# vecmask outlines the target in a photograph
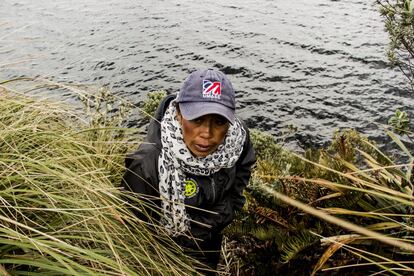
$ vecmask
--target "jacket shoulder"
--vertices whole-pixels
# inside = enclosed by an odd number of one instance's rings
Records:
[[[162,99],[155,113],[153,118],[150,120],[150,124],[149,124],[147,136],[146,135],[145,141],[150,142],[156,143],[160,148],[161,146],[160,140],[161,134],[160,127],[160,123],[165,113],[165,112],[172,101],[176,98],[176,94],[171,94]]]
[[[155,146],[148,143],[144,143],[140,145],[137,151],[128,155],[125,160],[126,170],[123,179],[123,184],[127,189],[137,193],[157,196],[158,192],[158,163],[159,149]]]
[[[246,132],[246,138],[244,142],[242,153],[237,163],[245,163],[249,165],[249,166],[253,165],[256,161],[256,157],[253,145],[250,137],[250,133],[249,129],[246,124],[243,120],[239,118],[240,122],[241,122],[242,126]]]
[[[125,160],[125,164],[127,168],[132,168],[138,166],[139,166],[144,170],[147,168],[151,168],[155,165],[156,165],[158,157],[160,153],[160,149],[158,148],[156,144],[151,143],[143,142],[136,151],[130,154],[128,154]]]

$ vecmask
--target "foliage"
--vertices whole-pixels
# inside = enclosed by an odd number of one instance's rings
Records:
[[[132,106],[126,102],[118,100],[107,88],[103,87],[98,89],[97,93],[91,94],[79,94],[79,98],[82,102],[84,106],[85,115],[88,120],[88,124],[92,127],[122,127],[123,124]]]
[[[158,106],[162,99],[167,96],[166,92],[162,90],[160,91],[154,91],[147,94],[147,98],[144,103],[141,109],[141,112],[145,115],[143,116],[149,119],[149,118],[153,117]]]
[[[117,113],[105,102],[106,92],[88,99],[90,113],[86,118],[76,110],[64,105],[19,95],[3,89],[1,93],[0,110],[0,224],[0,272],[5,275],[137,275],[145,274],[180,275],[196,272],[177,246],[158,228],[156,237],[149,228],[155,226],[137,219],[130,209],[140,208],[142,202],[118,188],[113,183],[119,183],[124,170],[124,154],[131,149],[129,130],[122,128],[122,114]]]
[[[250,132],[250,136],[252,143],[253,144],[256,156],[259,159],[267,159],[280,153],[282,149],[282,147],[276,143],[274,137],[271,135],[267,133],[254,129],[253,128]]]
[[[409,245],[413,232],[413,186],[411,172],[413,163],[397,164],[371,141],[354,130],[335,132],[331,145],[324,149],[308,151],[301,155],[287,150],[271,143],[271,137],[259,132],[253,132],[255,147],[259,154],[258,163],[246,195],[247,201],[245,208],[233,225],[226,229],[226,234],[233,239],[238,240],[243,244],[248,236],[255,239],[262,251],[278,252],[278,260],[269,271],[288,272],[294,274],[306,273],[314,266],[316,271],[341,266],[346,273],[356,272],[351,265],[366,260],[367,272],[390,271],[395,274],[400,269],[407,271],[414,271],[412,264],[402,265],[414,255]],[[324,255],[324,247],[331,244],[320,244],[321,237],[347,237],[355,231],[362,231],[358,239],[340,238],[334,240],[346,241],[346,246],[329,247]],[[260,260],[248,258],[248,254],[237,251],[244,263],[239,264],[241,271],[261,266]],[[326,220],[332,215],[339,219],[334,225]],[[305,202],[307,207],[302,209],[291,202]],[[297,262],[307,263],[306,269],[293,265]],[[319,212],[320,217],[313,217],[303,212]],[[399,145],[403,146],[400,140],[390,133],[391,137]],[[288,195],[289,201],[276,194]],[[405,243],[396,245],[397,240]],[[252,246],[250,241],[246,246]],[[377,269],[371,264],[377,264]],[[269,143],[267,147],[263,143]]]
[[[414,1],[410,0],[377,0],[377,2],[380,6],[380,12],[383,17],[385,17],[385,27],[389,35],[390,42],[389,44],[388,57],[392,65],[396,66],[401,70],[408,80],[412,90],[414,87],[414,77],[413,64],[412,64],[414,57]]]
[[[389,119],[388,124],[393,128],[395,132],[401,135],[410,133],[409,132],[409,124],[410,122],[407,113],[398,109],[397,109],[394,115]]]
[[[105,274],[109,275],[160,274],[182,274],[195,273],[193,267],[174,243],[158,228],[156,238],[148,228],[157,226],[139,221],[129,209],[140,208],[141,201],[115,188],[113,183],[119,183],[122,175],[124,154],[131,149],[131,131],[122,127],[122,116],[118,112],[127,113],[127,107],[102,90],[90,99],[83,97],[87,116],[79,116],[77,111],[60,104],[37,100],[3,91],[0,107],[0,169],[2,176],[0,180],[0,220],[3,226],[0,230],[0,272],[6,274],[54,275],[69,274]],[[324,149],[308,150],[301,155],[287,150],[269,135],[258,131],[250,132],[258,158],[258,163],[246,193],[247,203],[236,219],[224,232],[235,242],[228,242],[232,255],[224,254],[228,260],[226,271],[250,274],[268,274],[277,271],[283,274],[301,274],[334,269],[344,273],[357,272],[352,266],[358,264],[368,267],[363,271],[375,273],[382,270],[395,274],[412,271],[412,253],[406,245],[414,234],[412,161],[407,164],[397,164],[371,141],[353,130],[337,131],[330,146]],[[359,233],[360,228],[353,228],[343,223],[344,218],[355,226],[361,226],[374,235]],[[389,132],[392,138],[412,160],[412,156],[396,136]],[[335,224],[325,220],[330,216],[343,220]],[[307,209],[291,202],[307,203]],[[318,217],[311,216],[315,210],[323,214]],[[289,195],[289,202],[278,194]],[[135,201],[133,206],[125,198]]]

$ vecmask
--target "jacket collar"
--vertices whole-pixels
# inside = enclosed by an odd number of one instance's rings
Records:
[[[160,123],[162,119],[164,116],[166,110],[170,104],[172,100],[176,99],[176,94],[172,94],[165,97],[160,103],[155,113],[154,118],[151,119],[148,129],[147,135],[145,139],[145,142],[154,143],[160,150],[162,147],[161,142],[161,138]]]

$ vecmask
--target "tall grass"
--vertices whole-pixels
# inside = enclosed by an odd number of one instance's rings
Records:
[[[118,119],[107,114],[98,114],[92,119],[67,106],[57,103],[39,100],[13,93],[3,88],[0,94],[0,274],[5,275],[158,275],[180,275],[195,273],[193,267],[176,245],[159,228],[156,237],[153,230],[156,226],[141,221],[134,216],[130,209],[139,207],[140,201],[117,187],[124,171],[124,154],[131,149],[131,139],[127,129],[122,128]],[[99,107],[102,101],[96,96],[92,107],[95,111],[106,110]]]
[[[248,203],[238,222],[226,230],[229,236],[251,236],[258,242],[258,248],[279,254],[274,259],[273,269],[277,268],[279,273],[302,273],[312,271],[313,275],[322,271],[347,274],[358,273],[358,268],[362,266],[367,274],[403,275],[407,273],[414,273],[414,249],[413,238],[414,234],[413,159],[412,154],[397,136],[391,132],[387,133],[407,158],[395,161],[391,155],[383,152],[374,143],[353,130],[336,133],[330,147],[317,150],[308,150],[303,155],[292,152],[275,143],[270,135],[252,131],[252,138],[258,157],[258,163],[247,195]],[[260,262],[253,264],[244,263],[246,269],[252,266],[255,272]],[[295,265],[301,263],[299,267]]]

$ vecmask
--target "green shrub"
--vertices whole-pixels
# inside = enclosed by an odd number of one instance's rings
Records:
[[[406,77],[412,90],[414,87],[414,72],[411,63],[414,57],[414,1],[410,0],[377,0],[377,2],[380,7],[380,13],[385,19],[385,27],[389,37],[389,44],[388,57],[392,65],[397,66]]]
[[[147,97],[141,109],[142,114],[143,112],[144,117],[148,119],[152,118],[155,114],[155,112],[160,103],[163,98],[167,96],[166,92],[162,90],[160,91],[154,91],[147,94]]]
[[[272,265],[269,271],[304,273],[314,267],[316,272],[323,268],[334,267],[339,263],[344,264],[343,273],[356,273],[351,264],[365,260],[372,274],[381,270],[390,272],[395,268],[406,266],[402,264],[413,256],[412,248],[409,244],[413,233],[413,204],[412,162],[405,164],[396,164],[393,159],[379,149],[373,142],[354,130],[335,131],[331,145],[323,149],[306,151],[302,154],[295,153],[277,145],[271,136],[252,130],[252,139],[259,158],[246,194],[247,202],[245,209],[238,217],[233,225],[226,229],[227,235],[242,242],[246,236],[256,240],[256,244],[250,241],[245,245],[253,248],[266,252],[280,252],[279,262]],[[342,222],[334,224],[325,220],[330,215],[349,221],[358,229],[375,230],[371,234],[355,235],[359,238],[350,238],[355,232],[350,231],[347,224]],[[241,250],[237,259],[245,261],[241,265],[243,269],[254,270],[255,266],[265,267],[254,257],[254,264],[249,263],[250,258]],[[333,237],[347,243],[344,247],[334,247],[323,237]],[[394,141],[408,154],[401,141],[390,133]],[[303,269],[291,267],[296,263],[307,263],[308,267]],[[315,217],[305,213],[322,210],[320,217]],[[307,203],[301,209],[291,202]],[[335,254],[339,248],[345,249],[346,254]],[[413,272],[414,268],[409,264],[404,270]],[[403,242],[398,249],[394,243],[398,241]],[[276,195],[287,195],[288,200]],[[380,263],[389,260],[385,265]]]
[[[389,119],[388,124],[392,127],[395,132],[401,135],[406,134],[408,135],[410,133],[409,128],[410,121],[407,113],[398,109],[397,109],[394,115]]]

